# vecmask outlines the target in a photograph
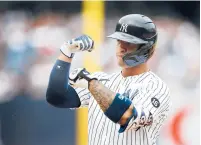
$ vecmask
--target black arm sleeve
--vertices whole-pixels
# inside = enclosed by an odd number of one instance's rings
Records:
[[[65,62],[60,60],[57,60],[52,70],[50,75],[48,87],[46,93],[46,99],[48,103],[56,107],[63,108],[73,108],[78,107],[82,104],[81,103],[77,93],[76,92],[69,84],[68,86],[68,80],[70,67],[70,63]]]

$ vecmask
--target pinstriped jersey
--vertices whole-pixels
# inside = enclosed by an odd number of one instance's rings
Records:
[[[153,123],[150,125],[138,127],[136,129],[136,124],[132,118],[127,128],[122,134],[118,132],[120,125],[113,122],[105,116],[103,112],[100,108],[96,101],[88,90],[89,89],[77,88],[75,89],[80,99],[81,103],[81,107],[88,107],[88,144],[91,145],[156,145],[156,141],[159,135],[159,132],[166,118],[170,108],[170,97],[169,90],[167,86],[157,75],[150,71],[138,75],[126,77],[122,76],[121,72],[115,73],[109,75],[105,73],[101,72],[94,73],[93,75],[99,79],[104,85],[112,91],[122,94],[130,99],[135,106],[141,106],[145,108],[151,112],[153,120]]]

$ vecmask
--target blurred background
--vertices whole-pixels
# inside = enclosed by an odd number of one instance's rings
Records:
[[[200,55],[200,1],[182,1],[176,2],[172,1],[164,2],[126,1],[128,2],[112,1],[99,2],[81,1],[69,1],[55,2],[49,1],[39,2],[1,1],[0,4],[0,145],[86,145],[82,141],[78,141],[80,136],[78,132],[83,129],[78,128],[81,119],[75,110],[53,108],[45,100],[45,94],[51,69],[59,53],[59,48],[63,42],[85,33],[89,34],[95,41],[96,51],[91,54],[76,54],[72,67],[86,67],[94,71],[102,71],[110,73],[120,70],[116,63],[115,56],[115,41],[105,37],[113,32],[116,24],[120,17],[127,14],[134,13],[138,13],[146,15],[152,19],[157,25],[159,38],[155,55],[149,62],[151,69],[167,83],[171,91],[172,102],[173,104],[169,117],[161,131],[157,145],[196,145],[200,144],[200,103],[199,99],[200,85],[200,63],[199,59]]]

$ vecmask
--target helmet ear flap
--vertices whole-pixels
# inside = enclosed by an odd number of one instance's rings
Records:
[[[137,50],[138,52],[136,53],[140,56],[145,56],[143,57],[147,58],[147,61],[153,54],[155,49],[155,45],[153,41],[148,42],[150,43],[145,44],[141,44]]]
[[[147,57],[148,59],[151,58],[155,51],[156,45],[156,41],[154,42],[155,41],[150,41],[153,42],[149,49],[148,50],[148,54],[147,52],[148,56]]]
[[[147,60],[152,57],[153,53],[154,55],[155,47],[153,45],[148,51],[147,56]]]

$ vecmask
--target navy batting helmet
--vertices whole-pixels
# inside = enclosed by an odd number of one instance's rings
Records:
[[[130,15],[123,16],[117,23],[115,32],[111,35],[108,36],[108,37],[120,40],[131,43],[138,44],[139,44],[139,46],[137,50],[131,53],[125,54],[123,57],[123,61],[129,66],[136,66],[145,62],[151,57],[154,51],[156,42],[157,40],[157,31],[156,26],[151,19],[146,16],[139,14],[128,14]]]

